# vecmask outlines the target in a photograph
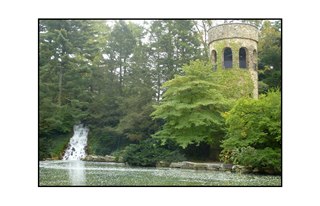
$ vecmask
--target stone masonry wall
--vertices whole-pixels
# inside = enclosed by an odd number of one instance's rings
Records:
[[[250,72],[254,84],[253,97],[258,100],[258,81],[257,64],[258,66],[257,57],[257,53],[258,35],[258,31],[257,27],[248,24],[234,23],[229,24],[224,24],[213,27],[208,31],[209,39],[209,48],[210,54],[215,53],[211,51],[216,51],[217,59],[221,59],[222,69],[224,62],[224,51],[226,47],[230,47],[233,55],[240,52],[236,48],[232,48],[229,43],[234,43],[245,49],[246,53],[246,62],[247,68]],[[225,42],[225,46],[221,51],[217,51],[217,45],[221,45],[221,42]],[[239,69],[239,59],[233,58],[233,64]],[[211,58],[214,62],[214,59],[211,55]]]
[[[237,23],[231,23],[229,24],[223,24],[210,28],[208,32],[208,36],[209,44],[213,41],[218,41],[216,40],[235,38],[250,39],[254,41],[258,42],[258,28],[255,26],[249,24]]]

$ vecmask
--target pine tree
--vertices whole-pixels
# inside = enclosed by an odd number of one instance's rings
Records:
[[[199,35],[196,31],[194,22],[190,20],[158,20],[152,22],[150,26],[150,36],[149,38],[151,51],[153,52],[152,57],[153,66],[155,69],[155,79],[157,91],[158,102],[160,101],[160,97],[163,91],[162,92],[160,88],[162,83],[163,83],[174,78],[174,75],[182,74],[181,67],[185,64],[189,64],[190,60],[194,61],[194,60],[198,59],[203,60],[208,59],[201,47],[201,43],[199,39]]]
[[[80,121],[88,115],[87,108],[88,104],[91,100],[91,95],[89,85],[89,77],[91,76],[92,70],[88,57],[97,50],[95,41],[91,40],[95,37],[91,22],[86,20],[40,20],[40,42],[39,77],[40,83],[39,87],[40,107],[40,132],[47,132],[51,129],[55,129],[59,131],[68,131],[72,128],[73,124]]]
[[[108,60],[107,62],[109,67],[113,72],[117,72],[119,76],[120,94],[122,94],[122,90],[124,79],[126,78],[127,74],[128,63],[133,52],[133,50],[136,44],[136,40],[132,32],[125,21],[121,20],[116,21],[109,38],[107,47],[105,50]]]
[[[142,139],[149,136],[152,131],[152,126],[153,122],[151,119],[150,115],[154,110],[152,106],[154,103],[155,92],[153,88],[151,65],[150,64],[150,52],[147,44],[142,43],[145,33],[145,29],[141,26],[129,22],[129,27],[135,37],[137,44],[133,50],[133,54],[129,61],[126,73],[127,75],[123,87],[123,95],[118,100],[120,108],[122,113],[119,124],[117,127],[117,132],[124,135],[131,140]]]

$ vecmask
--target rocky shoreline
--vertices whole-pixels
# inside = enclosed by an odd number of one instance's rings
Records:
[[[123,163],[122,158],[123,157],[119,157],[118,161],[116,161],[116,157],[108,155],[104,156],[94,155],[90,155],[86,156],[87,157],[81,159],[82,161],[86,161],[101,162],[114,162]]]
[[[249,173],[258,174],[266,174],[277,175],[281,175],[281,173],[269,168],[263,168],[259,169],[257,168],[253,168],[250,166],[235,165],[231,164],[217,163],[218,162],[212,163],[198,163],[186,161],[180,162],[174,162],[170,164],[160,161],[158,165],[157,164],[157,168],[164,168],[166,167],[173,168],[190,169],[199,170],[218,171],[223,172],[230,173],[251,174]]]
[[[167,163],[168,162],[160,161],[156,166],[156,168],[171,168],[190,169],[199,170],[216,171],[230,173],[251,174],[262,174],[277,175],[281,175],[281,173],[269,168],[263,168],[259,169],[257,168],[253,168],[250,166],[235,165],[231,164],[226,164],[218,162],[210,163],[197,163],[188,161]],[[117,161],[116,162],[116,157],[108,155],[104,156],[94,155],[89,155],[84,158],[80,159],[83,161],[104,162],[111,162],[124,163],[122,159],[122,157],[119,157]],[[54,160],[58,160],[58,157],[57,159],[53,158],[49,158],[44,160],[45,161]]]

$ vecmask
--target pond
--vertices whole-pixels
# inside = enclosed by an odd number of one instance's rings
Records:
[[[281,176],[248,174],[229,173],[214,171],[199,170],[172,168],[163,168],[147,167],[129,166],[122,163],[100,162],[88,162],[76,160],[58,160],[54,161],[39,161],[39,186],[281,186]]]

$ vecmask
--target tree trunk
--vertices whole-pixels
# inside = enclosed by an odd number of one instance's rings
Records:
[[[160,102],[159,104],[160,100],[160,88],[161,86],[160,81],[160,77],[161,73],[159,68],[159,64],[157,61],[157,68],[159,72],[158,71],[157,82],[157,94],[158,92],[157,99],[157,104],[160,105]],[[159,59],[159,52],[157,56],[158,61]]]
[[[157,94],[158,92],[157,99],[157,105],[160,105],[160,85],[161,87],[160,82],[160,74],[158,74],[158,78],[157,82],[158,86],[157,84],[157,91],[158,89]]]
[[[58,101],[58,105],[61,106],[61,101],[62,87],[63,72],[63,69],[62,71],[63,66],[61,66],[60,71],[59,87],[59,92]]]
[[[122,62],[121,60],[120,67],[120,78],[119,76],[120,80],[120,95],[122,95]]]

